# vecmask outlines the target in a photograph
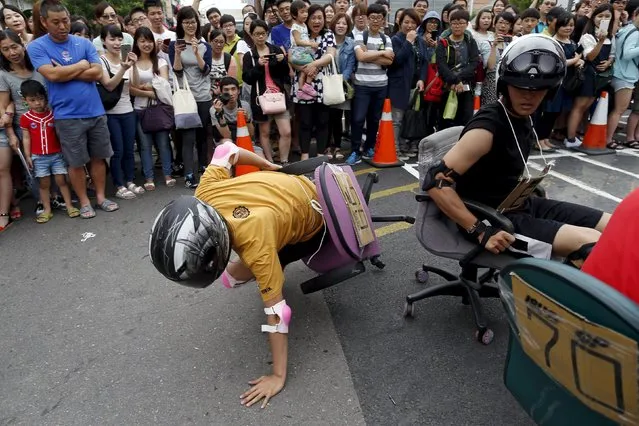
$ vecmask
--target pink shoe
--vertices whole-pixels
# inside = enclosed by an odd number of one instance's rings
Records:
[[[302,90],[298,90],[297,94],[297,98],[301,100],[303,100],[310,101],[315,99],[315,96],[311,96],[311,95]]]
[[[307,83],[305,83],[301,89],[304,92],[309,95],[313,97],[317,97],[318,95],[317,91],[315,91],[315,90],[311,84]]]

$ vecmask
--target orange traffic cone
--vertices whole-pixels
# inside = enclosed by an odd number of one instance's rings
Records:
[[[402,166],[405,165],[403,161],[398,160],[397,155],[393,127],[390,99],[386,98],[384,103],[382,116],[380,121],[374,155],[372,160],[366,160],[367,162],[375,167],[382,168]]]
[[[236,145],[241,148],[245,149],[249,151],[254,152],[253,146],[251,140],[243,111],[237,111],[237,122]],[[259,171],[258,167],[246,165],[235,165],[235,176],[237,177],[249,173]]]
[[[478,82],[475,89],[474,98],[474,107],[473,114],[476,114],[479,110],[481,106],[481,99],[482,83]]]
[[[615,151],[606,147],[607,137],[607,131],[608,99],[608,93],[604,91],[601,95],[596,106],[594,113],[592,116],[581,146],[572,149],[591,155],[601,155],[614,153]]]

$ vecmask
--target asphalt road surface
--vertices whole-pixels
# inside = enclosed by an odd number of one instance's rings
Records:
[[[265,409],[241,407],[239,396],[247,387],[247,381],[270,371],[267,337],[259,331],[264,319],[259,294],[252,285],[229,290],[218,284],[201,291],[181,287],[162,278],[153,268],[147,256],[147,238],[153,217],[171,199],[189,190],[159,186],[156,192],[122,203],[118,213],[101,213],[93,220],[69,219],[59,211],[48,225],[35,224],[32,213],[0,235],[0,425],[183,424],[248,425],[258,424],[325,425],[528,425],[532,423],[503,386],[502,375],[509,330],[499,300],[485,300],[486,313],[496,336],[492,346],[483,346],[475,341],[470,309],[454,298],[441,297],[416,303],[414,320],[402,318],[404,296],[423,287],[414,280],[414,272],[424,262],[457,270],[455,263],[435,258],[420,247],[412,228],[403,224],[384,224],[379,230],[386,269],[370,271],[321,293],[302,295],[298,285],[313,275],[299,263],[287,268],[286,298],[293,309],[288,380],[285,389]],[[613,155],[591,157],[562,151],[553,155],[556,165],[545,184],[550,197],[581,203],[609,211],[639,183],[639,152],[627,150]],[[415,168],[383,169],[370,206],[375,214],[414,214]],[[362,181],[368,166],[358,165]],[[533,167],[543,162],[533,156]]]

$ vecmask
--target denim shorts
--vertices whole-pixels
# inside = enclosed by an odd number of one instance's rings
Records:
[[[63,175],[67,174],[67,164],[62,153],[57,153],[53,154],[41,155],[31,154],[34,169],[35,177],[38,178],[46,177],[52,175]]]

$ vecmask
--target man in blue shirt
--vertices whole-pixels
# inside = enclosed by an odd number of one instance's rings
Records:
[[[85,38],[69,35],[70,19],[68,10],[61,4],[43,0],[41,7],[41,22],[49,33],[33,41],[28,46],[28,52],[33,66],[47,79],[48,98],[54,114],[55,124],[61,144],[63,154],[68,165],[71,182],[81,204],[81,217],[90,219],[96,215],[87,195],[84,165],[88,164],[97,195],[97,207],[110,212],[118,209],[118,205],[105,197],[106,165],[105,161],[113,155],[105,112],[95,82],[101,79],[102,73],[101,61],[93,44]]]
[[[276,3],[279,13],[283,23],[274,27],[271,31],[271,42],[273,45],[282,47],[287,51],[290,49],[290,31],[293,23],[293,19],[290,12],[291,0],[278,0]]]

